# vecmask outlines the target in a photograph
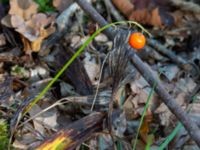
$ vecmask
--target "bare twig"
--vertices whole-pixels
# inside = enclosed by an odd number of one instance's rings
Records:
[[[56,43],[68,32],[68,28],[70,23],[68,22],[70,22],[70,18],[75,12],[79,8],[77,4],[74,3],[72,4],[64,11],[57,17],[56,21],[57,29],[58,31],[56,32],[46,40],[42,46],[42,49],[46,49],[51,47]]]
[[[170,50],[165,47],[157,42],[156,40],[151,39],[147,39],[148,44],[156,48],[157,50],[158,51],[163,54],[170,58],[172,61],[176,63],[180,66],[182,66],[187,63],[186,60],[185,60],[179,56],[178,56]]]
[[[108,53],[105,58],[102,64],[101,71],[100,69],[100,74],[97,86],[95,94],[91,108],[91,110],[92,112],[96,101],[99,90],[101,78],[103,73],[103,69],[107,59],[110,53]]]
[[[113,5],[111,1],[109,0],[104,0],[105,5],[109,8],[110,12],[117,21],[121,21],[126,19],[122,16],[120,14],[117,10]]]
[[[190,135],[192,139],[196,142],[199,147],[200,147],[200,131],[198,127],[194,121],[190,118],[186,112],[182,110],[180,106],[176,103],[176,101],[172,96],[168,94],[157,77],[156,78],[152,72],[152,71],[148,65],[143,63],[142,61],[137,55],[131,48],[127,48],[127,50],[129,50],[132,55],[131,61],[133,64],[148,82],[152,87],[153,85],[153,84],[157,83],[157,88],[156,86],[155,90],[157,93],[162,99],[162,100],[167,106],[170,110],[179,120],[184,126]],[[89,16],[101,26],[103,26],[107,25],[107,23],[103,17],[88,3],[84,0],[75,0]],[[114,39],[115,34],[116,34],[114,30],[112,28],[108,28],[105,32],[105,33],[110,39]]]

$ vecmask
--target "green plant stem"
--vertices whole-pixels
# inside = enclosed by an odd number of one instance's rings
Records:
[[[61,69],[55,76],[42,91],[36,98],[32,101],[24,112],[22,116],[24,116],[32,107],[34,105],[39,101],[50,88],[57,80],[63,73],[71,64],[83,51],[88,45],[95,37],[97,35],[104,30],[114,25],[120,24],[124,24],[128,23],[133,24],[137,26],[143,31],[145,32],[150,36],[151,34],[146,30],[138,23],[134,21],[119,21],[117,22],[111,23],[101,28],[100,28],[91,35],[88,39],[78,50],[70,59]]]
[[[157,83],[154,83],[153,87],[150,92],[148,96],[147,101],[144,108],[141,118],[139,126],[137,130],[137,133],[134,141],[133,150],[135,150],[136,149],[137,141],[139,135],[140,129],[142,125],[145,114],[147,109],[149,105],[149,103],[152,98],[154,92],[155,86],[156,88]]]
[[[162,150],[167,147],[167,146],[173,139],[177,133],[180,129],[180,128],[184,126],[179,122],[176,127],[172,132],[167,138],[160,146],[158,149],[158,150]]]

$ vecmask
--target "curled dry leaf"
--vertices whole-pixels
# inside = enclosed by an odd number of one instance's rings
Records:
[[[27,54],[31,54],[32,49],[31,46],[30,42],[24,37],[22,35],[21,38],[24,48],[23,49],[26,53]]]
[[[70,3],[71,5],[73,1],[71,0],[66,0],[68,1],[64,0],[53,0],[53,2],[52,2],[54,7],[58,10],[61,11],[65,10],[69,5],[70,7]]]
[[[151,112],[148,110],[147,109],[147,113],[148,115],[144,117],[144,120],[143,120],[141,128],[139,134],[140,132],[140,135],[143,141],[145,141],[145,143],[148,143],[149,138],[150,134],[149,135],[150,131],[150,125],[153,120],[153,116]],[[154,136],[152,133],[152,139],[150,140],[154,140]]]
[[[41,46],[43,40],[51,34],[55,32],[55,28],[52,26],[47,29],[41,28],[40,32],[40,36],[34,41],[31,43],[32,50],[36,52],[38,52],[40,50]]]
[[[144,107],[147,101],[148,97],[150,93],[151,88],[146,86],[148,86],[148,83],[143,79],[145,78],[140,77],[139,78],[130,84],[132,93],[128,98],[125,103],[124,105],[124,109],[126,116],[127,119],[130,120],[135,119],[142,115],[142,113],[144,109]],[[145,117],[153,115],[152,114],[151,109],[157,106],[154,105],[157,105],[158,98],[156,94],[153,94],[152,97],[149,102],[147,111],[146,112]]]
[[[16,26],[16,31],[17,31],[23,35],[26,39],[32,43],[30,43],[32,51],[36,52],[40,50],[41,44],[44,39],[54,32],[55,32],[55,27],[53,26],[52,25],[47,28],[44,27],[48,25],[52,22],[54,18],[52,17],[48,17],[44,14],[40,13],[36,14],[34,14],[31,18],[31,19],[23,23],[19,23],[18,25],[20,26]],[[13,25],[15,23],[11,21]],[[27,50],[29,50],[25,48],[25,52]],[[12,17],[13,19],[13,16]]]
[[[24,51],[26,51],[26,53],[30,53],[31,51],[38,52],[40,49],[43,40],[55,31],[55,27],[52,25],[55,18],[52,16],[48,17],[46,14],[42,13],[37,13],[37,9],[38,7],[36,3],[34,1],[30,0],[11,0],[10,2],[10,6],[9,15],[8,15],[2,19],[2,23],[6,26],[14,28],[17,32],[21,34],[23,37],[21,38],[24,45]]]
[[[168,1],[163,1],[161,2],[157,0],[142,0],[144,1],[138,0],[131,0],[133,1],[127,0],[112,0],[115,6],[130,20],[138,21],[140,23],[147,24],[155,26],[172,26],[170,25],[174,24],[174,18],[166,11],[166,6],[170,5]]]
[[[12,15],[16,15],[21,17],[25,19],[25,20],[30,19],[30,18],[32,15],[37,13],[38,6],[37,3],[36,3],[32,0],[10,0],[10,7],[9,14]]]

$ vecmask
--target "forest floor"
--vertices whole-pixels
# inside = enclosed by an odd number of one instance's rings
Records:
[[[110,150],[114,149],[121,150],[162,150],[166,149],[173,150],[199,150],[200,144],[200,30],[200,0],[194,0],[100,0],[0,0],[0,126],[0,150],[12,149],[27,150],[35,149],[40,150],[89,149]],[[140,36],[130,38],[135,32],[143,36],[143,46],[140,42]]]

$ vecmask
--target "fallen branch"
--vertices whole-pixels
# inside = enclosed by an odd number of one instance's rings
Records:
[[[102,123],[105,115],[103,114],[105,113],[95,112],[71,124],[64,129],[59,130],[55,135],[51,137],[46,139],[38,148],[37,146],[37,150],[54,149],[63,149],[70,150],[74,149],[79,145],[90,137],[93,133],[101,130],[102,128]]]
[[[167,93],[165,89],[162,85],[158,78],[156,78],[152,72],[152,71],[149,66],[143,63],[142,61],[132,49],[128,49],[132,55],[131,61],[133,64],[147,81],[152,87],[154,83],[157,83],[157,88],[156,86],[155,90],[157,93],[162,99],[162,100],[167,106],[170,110],[179,120],[183,125],[188,132],[191,137],[197,144],[200,148],[200,131],[198,127],[195,122],[191,119],[185,111],[183,111],[181,107],[177,104],[175,99],[170,95]],[[107,25],[107,23],[103,17],[88,3],[84,0],[75,0],[80,6],[92,19],[98,23],[101,27]],[[104,33],[112,40],[113,40],[115,36],[115,31],[111,28],[107,28]]]
[[[104,0],[104,2],[106,6],[106,8],[107,6],[109,11],[117,21],[123,21],[125,18],[121,15],[120,14],[117,10],[113,5],[111,1],[109,0]]]

